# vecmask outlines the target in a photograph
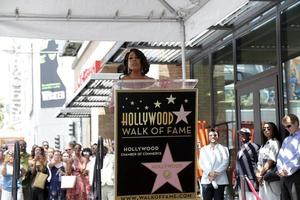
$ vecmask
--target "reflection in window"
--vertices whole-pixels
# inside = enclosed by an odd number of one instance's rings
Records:
[[[211,115],[210,108],[211,97],[210,90],[210,74],[208,58],[205,58],[193,64],[192,68],[194,77],[192,78],[198,79],[198,83],[196,87],[198,88],[198,120],[202,121],[206,121],[209,125],[210,123],[210,119]]]
[[[254,118],[253,101],[253,93],[250,93],[242,95],[240,97],[241,118],[241,122],[243,123],[248,122],[252,122],[253,124]]]
[[[300,114],[299,108],[300,102],[300,36],[299,38],[300,32],[300,5],[299,3],[292,6],[286,10],[281,14],[281,26],[282,46],[281,44],[282,50],[282,57],[284,73],[284,98],[285,112],[293,113],[299,116]]]
[[[235,118],[235,101],[234,84],[233,61],[232,48],[232,44],[229,44],[213,53],[213,81],[214,103],[214,107],[215,125],[219,127],[220,135],[220,142],[226,145],[233,149],[232,138],[232,133],[235,128],[236,119]]]
[[[244,109],[251,108],[252,110],[253,104],[253,93],[247,93],[249,94],[242,95],[240,98],[240,102],[241,108],[246,108]]]
[[[289,60],[291,61],[286,62],[287,76],[288,94],[289,100],[300,100],[300,57],[296,57],[296,58]]]
[[[272,122],[276,124],[276,118],[275,99],[275,88],[273,87],[269,87],[271,88],[264,88],[260,90],[260,105],[261,121],[263,125],[266,122]]]
[[[275,67],[276,65],[276,29],[275,18],[266,23],[254,29],[249,33],[242,37],[237,40],[237,80],[243,80],[249,77]]]

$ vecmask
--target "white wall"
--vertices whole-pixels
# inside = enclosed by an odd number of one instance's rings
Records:
[[[61,139],[61,149],[63,149],[65,145],[68,141],[70,137],[69,134],[69,125],[74,119],[65,118],[56,118],[61,108],[62,107],[54,108],[45,108],[41,109],[41,102],[40,83],[40,49],[43,49],[47,47],[47,40],[35,40],[34,44],[33,67],[34,67],[33,74],[34,100],[33,115],[29,118],[28,135],[29,136],[27,140],[28,146],[30,147],[34,144],[41,145],[43,140],[49,141],[50,147],[54,147],[54,137],[59,134]],[[59,65],[58,69],[58,73],[64,84],[66,88],[66,94],[68,100],[73,94],[74,89],[73,88],[73,71],[71,66],[73,58],[67,57],[58,57],[58,61]],[[77,121],[78,119],[74,120]]]

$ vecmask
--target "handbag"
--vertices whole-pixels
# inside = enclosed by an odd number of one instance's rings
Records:
[[[276,172],[277,170],[276,166],[273,167],[267,171],[263,177],[263,178],[266,182],[270,182],[279,181],[280,179],[280,178],[277,174]]]
[[[36,176],[34,180],[33,186],[41,189],[44,189],[48,175],[49,174],[46,174],[41,172],[37,172]]]
[[[61,188],[74,188],[76,181],[76,176],[61,176]]]

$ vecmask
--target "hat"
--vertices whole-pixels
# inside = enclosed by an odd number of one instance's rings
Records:
[[[246,134],[250,135],[251,133],[251,132],[249,128],[242,128],[238,131],[240,135],[241,134]]]
[[[8,145],[6,144],[2,144],[1,146],[2,150],[8,150]]]

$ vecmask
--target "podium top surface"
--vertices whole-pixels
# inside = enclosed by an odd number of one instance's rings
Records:
[[[146,80],[120,80],[115,83],[114,88],[115,89],[190,89],[195,88],[196,84],[198,83],[198,79],[187,79],[183,80],[183,79],[163,80],[148,79]]]

